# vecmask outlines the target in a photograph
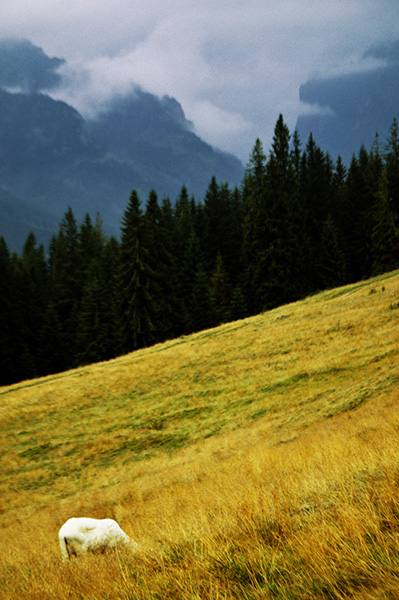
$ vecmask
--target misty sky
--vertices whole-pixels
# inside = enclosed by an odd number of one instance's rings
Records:
[[[46,54],[66,59],[67,87],[56,93],[86,115],[101,109],[115,93],[127,93],[136,85],[159,96],[171,95],[181,103],[187,118],[193,122],[196,131],[203,139],[217,147],[236,154],[245,164],[257,136],[268,151],[278,114],[282,113],[290,129],[294,128],[299,111],[310,109],[299,105],[299,86],[316,73],[321,76],[376,67],[375,63],[362,60],[363,55],[371,46],[399,39],[399,0],[75,0],[0,0],[0,37],[22,37],[43,48]]]

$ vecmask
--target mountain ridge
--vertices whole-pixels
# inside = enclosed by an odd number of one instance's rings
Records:
[[[136,189],[142,200],[146,200],[152,188],[162,197],[169,196],[173,203],[185,184],[190,195],[202,198],[213,176],[232,185],[241,183],[244,172],[243,165],[236,157],[215,149],[196,135],[181,106],[176,99],[168,97],[159,98],[138,88],[122,98],[115,98],[108,107],[93,118],[85,118],[75,109],[64,101],[53,99],[47,92],[61,83],[58,69],[63,59],[50,59],[39,49],[26,41],[6,46],[0,43],[0,69],[3,64],[3,78],[0,72],[0,109],[2,116],[0,127],[0,185],[15,197],[15,208],[18,209],[18,197],[23,202],[55,215],[59,220],[70,206],[80,219],[87,211],[93,216],[99,211],[108,232],[119,233],[120,220],[132,189]],[[10,230],[1,229],[0,234],[20,248],[28,232],[18,231],[9,223]],[[29,70],[29,57],[34,61],[34,73]],[[14,55],[17,65],[13,71],[10,65]],[[25,208],[21,203],[20,210],[22,224]],[[13,94],[8,90],[12,82],[14,89]],[[39,233],[39,243],[44,241]]]

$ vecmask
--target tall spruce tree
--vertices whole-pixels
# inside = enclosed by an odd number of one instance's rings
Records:
[[[102,254],[102,270],[103,282],[107,299],[107,322],[109,330],[109,336],[105,358],[108,359],[116,356],[119,348],[119,330],[118,326],[119,322],[118,317],[119,295],[118,283],[119,269],[119,242],[113,235],[106,240]]]
[[[386,272],[394,269],[399,266],[399,234],[395,226],[390,200],[388,196],[388,182],[387,167],[384,166],[381,174],[377,191],[375,195],[375,200],[373,210],[372,256],[372,272],[374,275]]]
[[[0,238],[0,345],[0,385],[6,385],[18,380],[20,376],[18,355],[20,350],[19,343],[19,327],[20,323],[17,313],[17,281],[15,280],[14,267],[8,247],[2,235]]]
[[[177,246],[176,235],[176,224],[170,199],[167,197],[162,200],[159,224],[159,241],[163,258],[162,264],[159,275],[161,280],[161,285],[163,292],[160,305],[161,335],[162,339],[170,339],[178,336],[180,332],[180,321],[178,311],[178,300],[177,296],[178,284],[178,268],[176,250]]]
[[[190,200],[184,185],[176,201],[174,213],[175,219],[175,255],[177,266],[177,286],[176,291],[179,334],[186,334],[198,330],[209,318],[209,276],[205,264],[203,244],[204,214],[193,198]]]
[[[92,363],[107,359],[113,356],[112,348],[111,344],[114,337],[114,333],[112,317],[112,310],[110,306],[106,280],[105,280],[101,260],[93,261],[86,272],[86,282],[83,289],[78,321],[75,364],[79,365]]]
[[[153,278],[150,282],[151,286],[150,293],[156,308],[156,313],[154,317],[154,334],[158,342],[173,337],[176,331],[177,307],[176,291],[177,285],[177,276],[174,252],[174,228],[172,220],[172,210],[170,200],[164,199],[161,209],[155,190],[151,190],[146,206],[145,219],[148,230],[149,242],[149,255],[150,267],[154,274]]]
[[[216,257],[221,251],[220,245],[223,243],[225,209],[221,204],[220,190],[215,178],[213,176],[206,192],[204,202],[204,215],[205,219],[204,236],[205,261],[208,272],[211,272],[215,264]]]
[[[264,226],[266,217],[265,212],[265,194],[266,160],[262,144],[258,137],[255,143],[248,162],[244,178],[242,190],[244,216],[243,221],[243,287],[249,312],[252,314],[260,311],[264,308],[263,301],[264,296],[263,285],[267,272],[265,266],[264,245],[265,231]]]
[[[264,294],[263,304],[267,307],[272,307],[278,304],[292,300],[296,295],[292,269],[293,255],[296,250],[292,245],[293,240],[290,217],[293,211],[291,204],[293,200],[293,190],[294,176],[290,158],[290,135],[289,130],[280,114],[275,127],[271,152],[266,167],[264,239],[263,243],[265,263],[265,281],[263,282]]]
[[[205,262],[206,270],[210,274],[214,271],[218,254],[223,258],[224,267],[230,279],[234,280],[237,276],[240,267],[242,236],[242,211],[240,194],[238,189],[231,192],[227,183],[217,184],[215,177],[213,177],[206,192],[203,207],[203,221],[202,234]]]
[[[222,195],[225,191],[228,194],[229,210],[228,239],[227,252],[224,258],[225,266],[231,282],[234,287],[237,285],[241,287],[243,283],[242,276],[242,268],[243,224],[244,214],[242,194],[237,186],[230,192],[227,186],[222,185],[221,190]]]
[[[47,316],[53,323],[57,322],[59,329],[59,335],[56,367],[48,366],[53,372],[53,367],[62,370],[74,366],[76,347],[76,335],[78,324],[78,317],[82,288],[82,280],[79,265],[79,236],[77,223],[73,211],[69,208],[61,221],[58,234],[51,239],[49,250],[49,283],[48,304],[51,308]]]
[[[342,160],[341,156],[338,156],[333,174],[333,200],[330,213],[326,219],[331,219],[334,229],[333,235],[336,237],[337,248],[341,254],[344,264],[344,268],[345,278],[343,282],[339,277],[339,282],[344,283],[349,280],[348,265],[348,238],[349,240],[352,224],[351,222],[353,217],[350,204],[347,201],[347,191],[346,184],[347,170]],[[323,236],[325,236],[325,231],[322,234],[322,244],[324,244]],[[326,221],[324,226],[327,226]]]
[[[209,284],[209,277],[204,266],[204,260],[199,240],[193,226],[184,246],[184,252],[180,262],[178,274],[178,306],[180,321],[181,333],[186,334],[196,331],[209,325],[210,311]]]
[[[290,191],[288,195],[287,204],[290,252],[292,287],[292,299],[303,297],[309,292],[308,259],[311,253],[310,248],[310,237],[309,224],[306,199],[302,191],[302,184],[301,180],[302,172],[302,162],[303,158],[301,148],[301,141],[297,130],[295,130],[292,139],[292,143],[290,153]]]
[[[24,377],[32,377],[41,373],[41,367],[40,363],[41,351],[39,343],[41,331],[44,324],[44,315],[47,303],[47,268],[43,245],[37,246],[34,234],[30,233],[25,242],[20,260],[20,282],[18,288],[23,300],[20,303],[20,315],[22,330],[24,352],[25,356],[28,360],[29,372],[24,373]]]
[[[306,269],[304,275],[306,279],[306,287],[309,292],[320,288],[321,284],[319,273],[319,256],[321,245],[321,237],[324,224],[331,210],[334,196],[333,183],[333,167],[331,159],[326,155],[316,143],[311,133],[310,135],[301,162],[300,193],[303,199],[304,222],[307,239],[307,244],[306,248],[309,253],[305,258]]]
[[[87,213],[80,227],[78,250],[80,272],[83,281],[81,287],[81,296],[78,319],[76,359],[75,364],[85,364],[111,358],[115,355],[116,350],[115,287],[115,260],[111,265],[112,254],[108,251],[112,248],[112,244],[107,244],[103,230],[101,218],[97,213],[94,226],[90,217]]]
[[[77,253],[79,268],[79,273],[81,280],[79,284],[82,290],[86,282],[86,275],[90,269],[92,263],[100,261],[106,239],[103,229],[103,225],[100,215],[97,213],[94,225],[88,212],[86,213],[83,222],[80,224],[78,232],[78,242]]]
[[[2,279],[1,288],[2,308],[0,312],[4,339],[10,343],[6,353],[5,365],[12,359],[12,365],[7,376],[15,380],[26,379],[34,377],[41,373],[41,350],[40,343],[47,298],[47,268],[42,245],[37,248],[34,234],[30,232],[25,242],[21,257],[15,253],[10,257],[5,243],[1,245],[1,263]]]
[[[386,143],[384,157],[387,171],[388,195],[391,201],[393,215],[396,226],[399,226],[399,125],[395,117],[394,118],[389,131],[389,136]]]
[[[372,268],[373,207],[382,167],[380,156],[374,151],[370,155],[362,145],[358,157],[353,157],[346,181],[346,189],[352,217],[348,223],[349,235],[347,264],[350,280],[355,281],[359,280],[370,275]]]
[[[150,291],[153,287],[152,283],[155,277],[155,273],[151,267],[151,260],[149,248],[149,236],[148,227],[143,217],[140,200],[136,190],[133,190],[122,219],[119,264],[119,308],[120,330],[120,348],[122,352],[126,352],[150,345],[154,340],[154,323],[157,313],[157,308]]]

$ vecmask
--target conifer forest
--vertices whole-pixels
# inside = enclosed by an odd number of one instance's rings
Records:
[[[20,254],[10,252],[5,239],[0,237],[0,329],[1,385],[52,373],[111,358],[147,346],[261,312],[317,292],[399,268],[399,126],[394,118],[388,139],[382,144],[377,138],[369,151],[363,145],[347,166],[339,157],[335,162],[318,145],[311,134],[304,147],[296,131],[292,136],[281,114],[277,121],[270,151],[266,154],[259,139],[255,141],[241,186],[230,190],[228,182],[218,182],[212,177],[204,198],[194,199],[184,185],[177,199],[159,198],[153,189],[144,200],[133,189],[123,214],[119,239],[105,235],[100,214],[93,220],[89,214],[79,224],[70,208],[66,212],[48,248],[38,245],[33,234],[29,235]]]

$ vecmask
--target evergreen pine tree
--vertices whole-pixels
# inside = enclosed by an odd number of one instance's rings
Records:
[[[318,269],[322,229],[329,213],[331,213],[334,198],[333,177],[333,166],[330,158],[324,154],[313,138],[312,134],[310,134],[301,162],[300,193],[302,197],[304,216],[304,225],[306,233],[306,249],[308,253],[304,258],[306,267],[304,274],[306,281],[306,287],[309,292],[320,288],[322,284],[318,279]]]
[[[154,317],[156,318],[157,308],[151,295],[150,291],[155,274],[150,266],[151,260],[148,247],[149,243],[148,228],[143,216],[137,191],[133,190],[122,219],[120,251],[119,287],[119,307],[121,351],[126,352],[147,346],[154,341]]]
[[[275,126],[272,148],[268,161],[262,164],[264,156],[259,143],[256,144],[251,157],[244,187],[244,200],[247,211],[244,229],[244,254],[247,272],[247,290],[252,306],[251,310],[258,312],[292,299],[296,292],[292,277],[293,248],[289,217],[294,211],[292,204],[294,173],[292,167],[289,147],[290,141],[290,134],[281,114]]]
[[[207,270],[210,274],[214,271],[218,254],[223,258],[224,267],[230,279],[237,277],[241,262],[242,238],[242,210],[240,193],[238,189],[231,192],[227,184],[218,185],[214,176],[206,192],[203,206],[204,222],[201,235],[203,239],[202,245],[204,249],[205,265]]]
[[[33,233],[30,233],[25,242],[19,262],[20,268],[20,274],[18,288],[20,296],[19,308],[20,320],[21,325],[25,360],[29,372],[24,373],[24,378],[30,378],[42,373],[40,362],[41,357],[40,336],[44,323],[44,316],[47,304],[47,267],[43,246],[36,247],[36,239]]]
[[[60,336],[58,340],[59,352],[57,364],[57,370],[63,370],[74,366],[76,347],[76,336],[78,324],[78,319],[82,290],[82,278],[80,274],[79,255],[79,236],[77,223],[73,211],[69,208],[61,222],[58,233],[50,242],[49,253],[49,285],[48,302],[51,307],[48,317],[54,320],[53,310],[57,316],[56,321],[59,325]]]
[[[373,207],[382,167],[381,158],[375,151],[370,156],[363,145],[357,158],[353,157],[348,173],[345,186],[350,214],[347,225],[347,230],[349,238],[347,242],[348,254],[347,260],[349,279],[354,282],[370,275],[372,266]]]
[[[77,336],[77,349],[75,361],[77,365],[87,364],[97,362],[111,357],[110,348],[110,342],[113,338],[112,321],[110,321],[110,309],[106,286],[101,262],[93,260],[86,274],[86,283],[83,290],[79,314]]]
[[[204,261],[198,237],[193,226],[184,247],[184,252],[179,266],[178,281],[178,307],[182,329],[181,333],[186,334],[197,331],[210,325],[210,318],[209,277],[204,267]]]
[[[194,226],[194,222],[192,204],[189,198],[186,186],[183,185],[180,194],[176,200],[175,204],[174,213],[176,221],[176,233],[178,246],[185,243]]]
[[[176,330],[176,317],[177,303],[176,296],[177,276],[174,255],[173,230],[171,205],[169,200],[165,199],[161,210],[156,192],[151,190],[146,206],[145,219],[148,230],[148,243],[150,267],[155,276],[150,281],[151,288],[149,291],[157,311],[154,315],[154,334],[157,341],[162,341],[173,336]]]
[[[110,271],[108,257],[105,253],[106,241],[100,216],[97,213],[94,225],[89,214],[86,214],[82,223],[79,228],[78,241],[78,260],[81,279],[81,297],[79,306],[78,325],[76,339],[77,344],[75,364],[85,364],[110,358],[115,356],[116,337],[115,302],[115,265]]]
[[[290,257],[292,286],[292,299],[303,297],[309,292],[309,256],[311,255],[310,244],[310,231],[306,199],[302,191],[302,183],[301,179],[302,173],[303,159],[301,149],[301,142],[297,129],[293,133],[292,146],[290,153],[290,190],[287,199],[287,218],[289,230]]]
[[[204,212],[195,202],[194,198],[188,199],[187,189],[183,186],[180,196],[177,198],[174,212],[175,222],[175,255],[177,275],[176,297],[177,307],[177,313],[179,317],[179,334],[186,334],[199,329],[204,322],[209,319],[209,276],[206,268],[203,248]]]
[[[215,264],[216,257],[221,251],[221,244],[223,244],[225,209],[221,204],[220,190],[215,177],[213,176],[206,192],[204,202],[204,215],[205,219],[204,228],[204,248],[206,265],[208,272],[211,272]]]
[[[101,260],[103,283],[105,292],[107,299],[107,314],[106,318],[108,330],[108,340],[106,350],[105,359],[109,359],[115,357],[120,346],[119,339],[118,317],[119,295],[118,285],[119,263],[119,243],[115,237],[113,235],[105,242]]]
[[[292,138],[292,144],[290,161],[291,167],[296,178],[298,178],[300,174],[301,162],[301,142],[299,134],[297,129],[295,129]]]
[[[81,280],[79,283],[81,290],[85,286],[86,280],[86,276],[91,267],[92,261],[99,261],[104,248],[106,238],[103,229],[102,221],[100,215],[97,213],[94,225],[90,216],[89,213],[86,213],[83,221],[80,225],[78,232],[77,257],[79,268],[78,277],[79,275]]]
[[[227,187],[229,206],[229,221],[228,230],[229,234],[227,250],[224,258],[227,271],[231,282],[234,287],[242,284],[243,239],[243,221],[244,213],[242,196],[237,186],[231,192]],[[224,186],[221,186],[221,193],[224,194]]]
[[[276,123],[273,139],[272,148],[267,165],[267,171],[265,191],[265,225],[264,256],[266,263],[266,277],[263,283],[264,291],[264,306],[271,307],[291,300],[297,295],[293,270],[293,256],[296,251],[293,241],[291,216],[295,209],[292,204],[295,197],[294,192],[294,172],[291,163],[289,130],[281,114]]]
[[[386,272],[394,269],[399,266],[399,237],[398,232],[395,226],[388,196],[388,184],[387,167],[383,167],[379,183],[378,190],[375,195],[375,200],[373,214],[372,253],[373,260],[372,267],[372,272],[374,275]]]
[[[392,209],[395,225],[399,227],[399,126],[396,118],[394,118],[390,128],[389,136],[385,148],[384,158],[387,170],[388,191],[388,195],[391,200]]]
[[[161,290],[160,307],[160,339],[170,339],[179,335],[180,331],[180,321],[178,311],[178,301],[177,297],[178,283],[178,268],[176,254],[177,245],[176,242],[176,224],[171,203],[169,198],[164,198],[162,202],[158,229],[160,254],[162,258],[159,270],[159,274]]]
[[[16,314],[16,299],[15,295],[17,291],[13,265],[8,247],[2,235],[0,238],[0,349],[0,385],[5,385],[18,381],[20,374],[18,367],[18,356],[20,349],[17,342],[20,338],[19,333],[20,322]]]
[[[265,233],[264,227],[265,219],[265,193],[266,159],[261,142],[258,137],[251,153],[244,178],[242,191],[243,203],[243,249],[242,253],[243,259],[243,271],[242,275],[244,291],[249,312],[252,314],[263,310],[263,292],[262,287],[266,274],[265,269],[264,250],[263,246]]]
[[[339,250],[342,255],[345,267],[345,279],[342,283],[348,281],[348,247],[347,243],[350,236],[351,223],[353,216],[351,212],[351,207],[347,200],[348,200],[346,181],[347,175],[347,170],[342,160],[341,156],[338,156],[335,166],[332,183],[333,187],[333,200],[330,212],[326,220],[331,219],[334,230],[334,236],[336,236],[336,243]],[[322,244],[326,243],[323,240],[326,232],[322,232]]]

